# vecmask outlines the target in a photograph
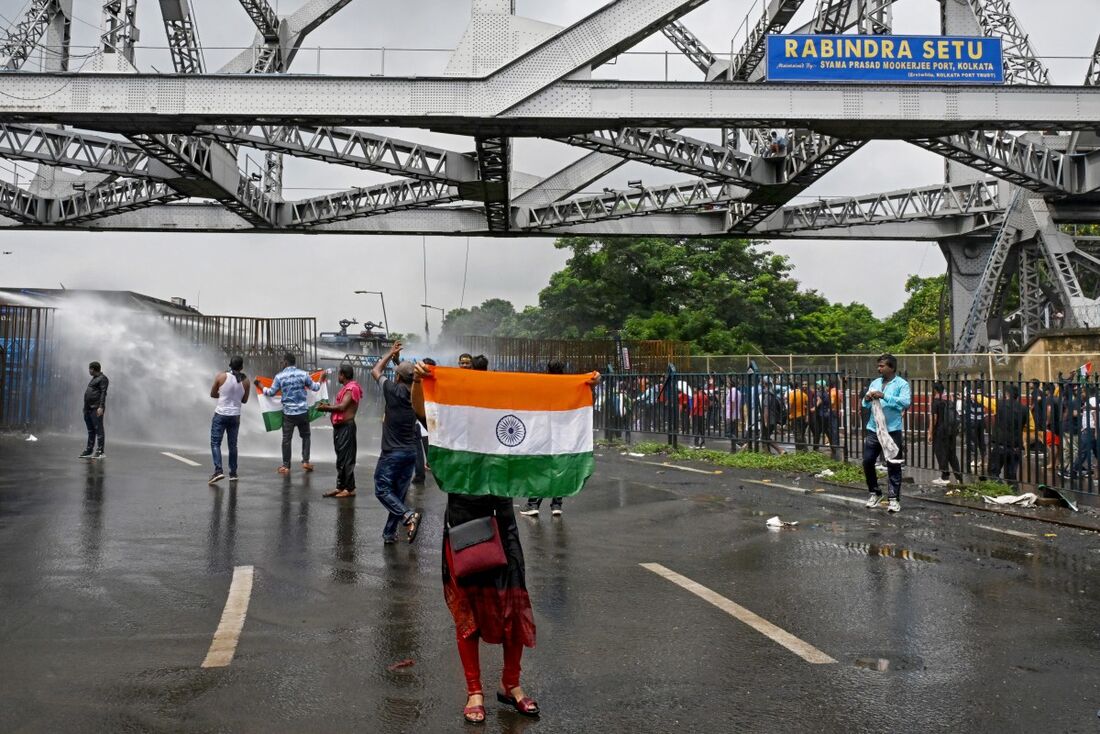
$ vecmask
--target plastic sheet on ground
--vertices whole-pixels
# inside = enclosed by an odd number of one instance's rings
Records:
[[[1011,505],[1025,507],[1029,507],[1034,506],[1038,498],[1036,494],[1032,493],[1025,493],[1020,495],[1007,495],[995,497],[991,497],[983,495],[983,500],[987,503],[1001,505]]]
[[[27,442],[37,442],[39,439],[33,435],[29,434],[28,434],[25,440]]]
[[[766,521],[766,525],[769,530],[780,530],[784,528],[792,528],[798,525],[798,521],[790,521],[792,522],[783,521],[777,516],[773,516]]]
[[[829,469],[825,469],[820,472],[814,475],[816,479],[817,478],[827,478],[835,476],[835,472]]]

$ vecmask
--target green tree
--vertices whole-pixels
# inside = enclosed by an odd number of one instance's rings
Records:
[[[883,327],[883,339],[887,348],[899,353],[924,353],[938,351],[940,347],[939,317],[940,311],[941,295],[946,284],[946,275],[923,278],[913,275],[906,281],[905,289],[909,296],[901,308],[885,320]]]
[[[692,343],[697,350],[713,353],[834,351],[838,342],[852,349],[880,338],[880,324],[865,307],[833,305],[815,291],[803,291],[792,277],[789,259],[772,253],[745,239],[669,239],[648,237],[604,239],[584,237],[559,239],[554,246],[572,253],[564,269],[554,274],[540,294],[538,305],[503,321],[497,333],[505,335],[574,338],[604,336],[619,330],[630,339],[677,339]]]
[[[446,313],[443,321],[442,337],[481,336],[493,336],[504,322],[515,317],[516,311],[512,303],[503,299],[493,298],[485,301],[480,305],[468,309],[464,308],[454,309]]]

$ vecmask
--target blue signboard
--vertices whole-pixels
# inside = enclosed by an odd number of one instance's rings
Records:
[[[1004,83],[1002,39],[981,37],[922,36],[821,35],[770,35],[767,39],[767,80],[801,82],[866,82],[956,84],[1000,84]]]

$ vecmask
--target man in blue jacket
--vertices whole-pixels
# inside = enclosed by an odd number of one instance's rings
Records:
[[[863,407],[871,409],[864,443],[863,466],[870,497],[865,505],[869,508],[877,508],[882,500],[875,466],[880,455],[885,458],[888,472],[889,492],[888,511],[892,513],[900,512],[900,495],[905,452],[902,414],[911,405],[911,389],[908,383],[896,374],[897,362],[893,354],[884,354],[879,357],[877,367],[880,377],[872,382],[862,402]],[[882,444],[886,441],[886,432],[897,448],[897,454],[891,458]],[[886,426],[880,426],[876,414],[875,406],[876,400]]]

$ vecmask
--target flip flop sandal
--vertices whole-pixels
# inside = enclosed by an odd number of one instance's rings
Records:
[[[328,492],[325,492],[322,496],[326,498],[332,498],[336,497],[339,493],[345,491],[341,489],[335,489]]]
[[[407,538],[410,544],[414,542],[417,536],[419,528],[419,524],[422,516],[420,512],[413,512],[408,521],[404,524],[408,527]]]
[[[340,498],[350,498],[355,496],[355,490],[343,490],[339,492],[333,497]]]

